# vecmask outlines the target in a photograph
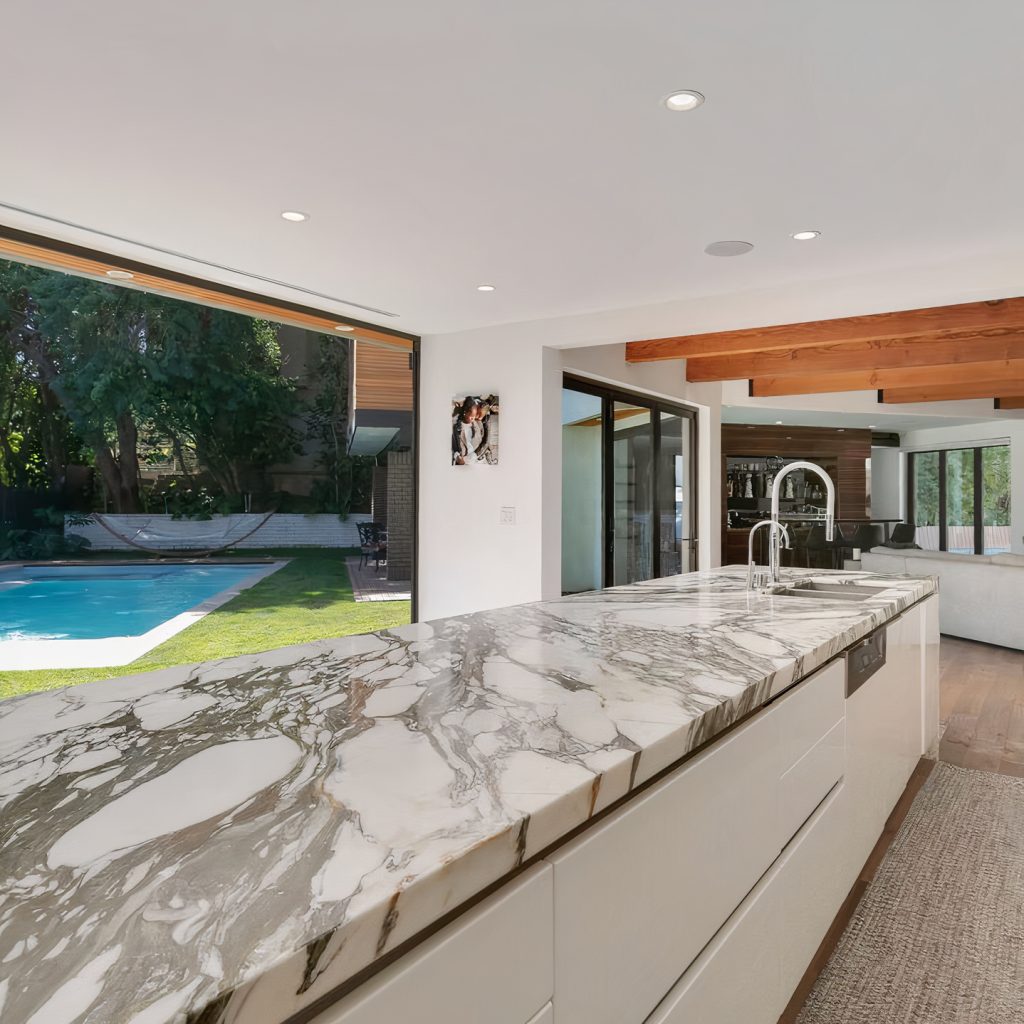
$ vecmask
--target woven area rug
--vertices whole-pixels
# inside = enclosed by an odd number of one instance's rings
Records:
[[[799,1018],[799,1024],[1020,1024],[1024,1019],[1024,780],[939,763],[922,789],[824,971],[820,975]]]

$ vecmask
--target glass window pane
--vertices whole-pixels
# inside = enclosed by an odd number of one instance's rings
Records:
[[[613,517],[614,541],[613,583],[617,585],[650,579],[653,573],[652,565],[653,450],[651,409],[616,401],[613,408]]]
[[[973,554],[975,550],[974,525],[974,449],[965,449],[946,452],[946,499],[947,551],[964,554]]]
[[[913,467],[913,502],[914,520],[913,524],[916,528],[916,542],[921,548],[939,551],[939,454],[935,452],[921,452],[914,454],[912,461]]]
[[[660,576],[668,576],[693,571],[691,526],[692,514],[688,460],[690,449],[690,419],[664,411],[661,415],[661,432],[658,469],[658,503],[660,522]]]
[[[603,585],[602,405],[600,398],[564,387],[562,397],[562,593],[575,593],[600,589]]]
[[[983,448],[982,455],[982,491],[985,555],[1011,552],[1010,517],[1010,449],[1008,445]]]

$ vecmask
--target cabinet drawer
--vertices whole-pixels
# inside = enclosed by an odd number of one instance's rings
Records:
[[[636,1024],[645,1019],[777,857],[778,733],[773,709],[748,722],[622,809],[553,855],[555,898],[555,1022],[559,1024]]]
[[[669,993],[648,1020],[647,1024],[775,1024],[785,1006],[780,978],[781,952],[780,931],[781,899],[771,871],[757,886]]]
[[[774,706],[780,718],[780,772],[785,773],[804,757],[844,716],[846,670],[844,659],[840,658],[816,672],[780,698]]]
[[[841,782],[819,808],[780,858],[778,874],[782,913],[780,939],[783,998],[788,1001],[854,883],[862,865],[859,854],[851,850],[850,838],[852,823],[850,813],[849,791]]]
[[[843,775],[845,764],[845,721],[841,719],[794,765],[780,779],[779,800],[779,822],[780,848],[790,840]]]
[[[541,864],[452,923],[315,1018],[312,1024],[394,1024],[399,1021],[443,1021],[447,1024],[533,1024],[531,1018],[540,1011],[537,1021],[549,1024],[544,1014],[553,992],[552,895],[552,868]]]

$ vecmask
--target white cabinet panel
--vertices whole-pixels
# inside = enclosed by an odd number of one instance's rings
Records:
[[[553,988],[552,897],[552,868],[546,864],[532,869],[452,923],[314,1019],[313,1024],[395,1024],[400,1021],[417,1021],[432,1024],[526,1024],[551,999]],[[550,1007],[536,1019],[549,1024]]]
[[[780,727],[780,771],[784,773],[804,757],[844,716],[845,684],[845,661],[840,658],[817,672],[788,692],[774,706],[781,718]]]
[[[784,773],[780,781],[779,800],[779,815],[780,847],[788,842],[843,775],[846,755],[845,734],[845,721],[841,719],[794,766]]]
[[[553,1004],[549,1002],[537,1015],[530,1020],[527,1024],[553,1024],[554,1017],[553,1012]]]
[[[922,712],[923,712],[921,754],[927,754],[938,746],[939,734],[940,711],[939,702],[939,646],[940,642],[939,621],[939,595],[934,595],[925,600],[920,607],[922,623],[922,685],[923,689]]]
[[[784,1000],[788,1001],[855,881],[863,861],[851,855],[849,842],[851,825],[849,794],[844,783],[836,787],[783,854],[778,869],[778,888],[781,907],[780,945],[782,962],[781,984]]]
[[[629,1024],[642,1022],[747,894],[778,854],[777,837],[778,738],[777,717],[770,709],[693,759],[680,770],[550,857],[555,870],[555,935],[556,969],[554,1008],[556,1024]]]
[[[781,983],[781,949],[780,934],[781,904],[778,887],[773,885],[773,872],[761,881],[652,1014],[648,1024],[775,1024],[785,1006]]]

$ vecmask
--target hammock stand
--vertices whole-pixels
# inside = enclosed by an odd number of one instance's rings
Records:
[[[116,539],[144,552],[159,555],[183,555],[197,557],[208,556],[235,546],[254,534],[265,525],[276,510],[272,510],[264,515],[258,524],[240,536],[218,545],[206,548],[157,548],[141,543],[137,539],[145,533],[148,524],[139,528],[132,537],[118,533],[105,519],[104,515],[98,513],[93,516],[99,524]]]

